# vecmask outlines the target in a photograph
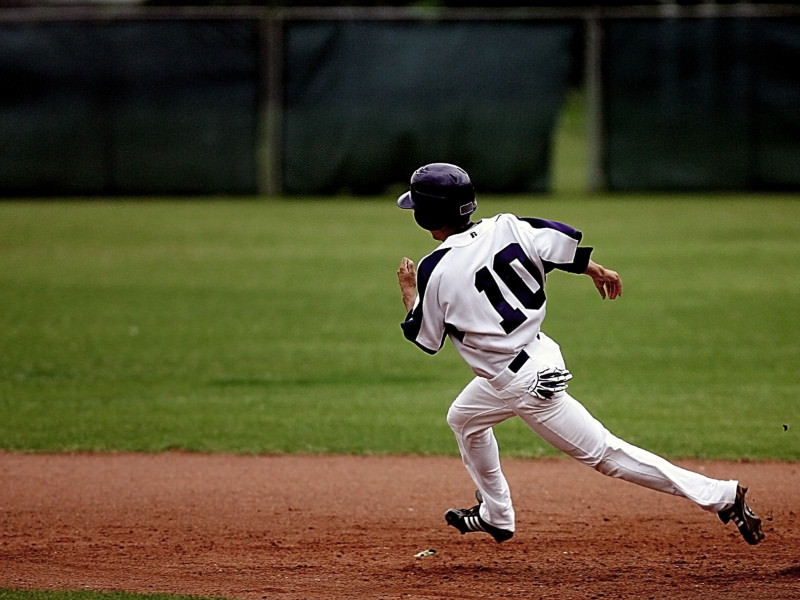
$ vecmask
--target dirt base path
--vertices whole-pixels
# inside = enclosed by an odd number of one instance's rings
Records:
[[[472,486],[458,458],[422,457],[229,456],[174,453],[154,454],[27,455],[0,452],[0,587],[43,589],[90,589],[177,593],[253,600],[342,599],[576,599],[607,598],[778,599],[800,598],[800,464],[680,462],[684,466],[718,478],[737,478],[750,487],[750,502],[764,520],[766,542],[749,547],[733,528],[684,500],[605,477],[568,459],[505,460],[504,468],[511,483],[517,510],[517,534],[501,545],[482,533],[462,536],[443,522],[445,509],[473,505]],[[435,548],[433,556],[415,558],[416,552]]]

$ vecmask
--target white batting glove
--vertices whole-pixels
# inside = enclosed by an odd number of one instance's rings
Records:
[[[558,393],[565,391],[568,386],[567,382],[572,379],[572,375],[568,370],[555,367],[550,367],[538,371],[535,378],[527,390],[533,396],[543,399],[549,399]]]

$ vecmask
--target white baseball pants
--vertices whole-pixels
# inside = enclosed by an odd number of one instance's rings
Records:
[[[515,519],[509,486],[501,468],[498,447],[492,426],[517,415],[536,433],[551,445],[584,464],[604,474],[615,477],[655,490],[687,498],[708,511],[718,512],[731,506],[735,499],[738,481],[713,479],[679,467],[652,453],[632,445],[613,435],[576,400],[565,391],[550,399],[540,399],[526,391],[539,369],[554,366],[565,368],[560,347],[541,332],[538,339],[526,349],[529,359],[515,374],[507,370],[491,380],[476,376],[450,405],[447,420],[455,435],[465,467],[482,495],[481,517],[495,527],[515,531]]]

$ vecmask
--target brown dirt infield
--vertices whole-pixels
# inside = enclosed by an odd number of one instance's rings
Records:
[[[721,478],[737,478],[751,489],[749,499],[764,520],[766,541],[757,547],[748,546],[733,528],[682,499],[642,489],[601,475],[566,458],[536,460],[506,459],[503,466],[511,483],[517,509],[517,534],[502,545],[483,534],[460,535],[444,523],[443,512],[450,506],[471,506],[473,488],[458,458],[441,457],[241,456],[170,453],[146,455],[122,454],[31,455],[0,452],[0,588],[125,590],[149,593],[161,592],[255,600],[552,598],[557,599],[627,598],[770,599],[800,598],[800,465],[795,463],[735,463],[680,461],[681,465]],[[415,559],[415,553],[432,547],[433,556]]]

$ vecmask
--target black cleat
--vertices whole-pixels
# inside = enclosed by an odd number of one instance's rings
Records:
[[[733,520],[742,536],[748,544],[755,545],[764,539],[764,535],[761,528],[761,521],[747,504],[745,500],[745,495],[748,489],[738,485],[734,504],[729,508],[719,512],[718,515],[721,521],[726,524]]]
[[[462,535],[471,532],[484,532],[488,533],[499,543],[510,539],[513,535],[513,531],[498,528],[484,521],[479,514],[479,510],[482,499],[480,492],[476,490],[476,496],[478,504],[468,509],[448,509],[445,514],[446,522],[460,531]]]

